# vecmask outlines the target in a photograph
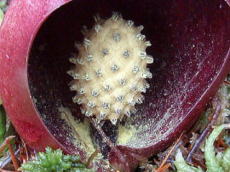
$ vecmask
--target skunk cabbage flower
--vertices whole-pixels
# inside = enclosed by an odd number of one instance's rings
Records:
[[[230,14],[229,1],[219,0],[206,1],[182,0],[151,1],[147,0],[88,0],[32,0],[12,0],[2,23],[0,30],[0,95],[8,115],[18,133],[30,147],[38,151],[45,150],[45,147],[60,148],[67,153],[80,155],[82,161],[86,162],[97,149],[101,151],[91,164],[95,169],[107,171],[110,165],[117,170],[128,172],[134,170],[140,162],[170,145],[183,131],[189,129],[195,122],[230,70]],[[106,26],[106,18],[108,21],[114,11],[122,15],[122,21],[133,21],[133,31],[142,24],[144,28],[137,38],[140,42],[133,41],[128,30],[118,27],[119,33],[111,31],[113,26]],[[117,90],[109,93],[103,92],[103,98],[94,98],[89,96],[97,95],[93,89],[98,89],[100,81],[95,79],[87,82],[88,77],[87,73],[91,73],[95,70],[96,77],[104,73],[99,69],[106,70],[104,81],[110,81]],[[108,32],[115,36],[112,40],[105,40],[88,35],[99,31],[95,24],[106,27]],[[148,59],[140,65],[140,61],[136,58],[128,59],[129,52],[138,52],[143,44],[150,46],[139,55]],[[133,92],[123,91],[132,80],[140,82],[139,88],[133,88]],[[134,66],[134,62],[138,66],[142,66],[142,78],[138,76],[137,80],[133,79],[136,75],[131,74],[131,70],[138,71]],[[135,103],[119,104],[118,101],[124,100],[127,95],[133,95]],[[104,67],[110,63],[110,60],[100,61],[99,58],[105,58],[111,51],[114,58],[110,58],[113,64],[109,65],[110,70]],[[84,50],[78,47],[90,44],[94,40],[94,48]],[[82,88],[90,88],[86,95],[72,99],[81,93]],[[118,54],[123,54],[127,61],[119,65]],[[80,54],[85,54],[84,60],[90,60],[81,67]],[[96,24],[92,18],[99,15],[103,20]],[[74,69],[75,76],[71,77],[66,72]],[[129,41],[122,43],[120,47],[112,41]],[[97,60],[98,64],[90,64],[91,60]],[[119,82],[115,84],[115,76],[119,77]],[[101,100],[108,100],[111,104],[105,103]],[[69,63],[70,56],[76,58],[70,60],[73,64]],[[103,52],[101,56],[94,52]],[[122,50],[129,47],[131,51]],[[93,108],[92,115],[88,109]],[[88,42],[87,35],[92,39]],[[126,87],[120,87],[127,82]],[[100,102],[104,105],[98,108]],[[108,47],[99,47],[104,44]],[[79,72],[81,79],[77,78]],[[102,107],[108,114],[104,113]],[[112,96],[117,98],[112,100]]]

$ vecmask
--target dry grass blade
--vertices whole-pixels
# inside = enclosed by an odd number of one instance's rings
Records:
[[[169,163],[165,164],[169,157],[171,155],[175,148],[177,144],[178,144],[182,137],[184,133],[183,131],[180,136],[176,141],[172,147],[169,151],[168,153],[164,159],[161,164],[155,171],[156,172],[163,172],[170,167],[170,164]]]
[[[212,102],[214,108],[214,112],[211,120],[201,134],[197,139],[194,145],[188,155],[186,159],[187,162],[191,163],[191,160],[193,155],[200,146],[201,144],[204,140],[212,128],[212,127],[216,121],[220,113],[222,108],[221,109],[221,104],[219,98],[215,97]]]
[[[11,157],[12,163],[13,161],[13,165],[14,167],[16,171],[19,167],[18,161],[15,155],[11,144],[9,139],[7,139],[6,142],[8,146]]]
[[[8,145],[8,144],[11,140],[15,138],[15,136],[10,136],[8,137],[7,137],[1,145],[0,148],[0,153],[3,152]]]

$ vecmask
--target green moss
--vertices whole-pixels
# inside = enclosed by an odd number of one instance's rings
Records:
[[[229,125],[224,124],[219,126],[214,128],[214,129],[210,135],[207,139],[205,143],[205,147],[204,152],[205,161],[207,169],[207,172],[229,172],[230,170],[230,148],[228,148],[223,152],[218,152],[216,156],[216,154],[214,146],[214,143],[219,134],[221,133],[223,129],[228,128],[230,128],[230,125]],[[176,159],[174,163],[176,167],[178,172],[202,172],[201,168],[197,168],[187,164],[184,159],[181,152],[179,150],[176,155]]]
[[[179,149],[176,155],[176,159],[175,163],[174,163],[177,169],[177,172],[201,172],[203,171],[199,168],[198,168],[191,166],[185,162],[185,161],[180,150]]]
[[[215,149],[213,145],[215,141],[215,140],[222,131],[223,129],[228,127],[229,129],[229,126],[223,124],[215,128],[206,141],[205,146],[205,152],[204,152],[206,164],[208,170],[206,171],[211,172],[222,172],[227,171],[224,169],[230,170],[229,160],[228,160],[225,158],[230,156],[230,154],[229,148],[223,153],[219,153],[219,154],[217,157],[216,154]]]
[[[82,163],[80,162],[80,158],[77,156],[64,155],[62,151],[60,150],[53,150],[50,148],[46,148],[46,152],[42,152],[38,153],[36,157],[34,159],[23,164],[22,165],[20,169],[21,170],[25,172],[94,172],[91,170],[86,168],[86,166]]]

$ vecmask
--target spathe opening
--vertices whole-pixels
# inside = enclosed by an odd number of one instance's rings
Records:
[[[120,12],[125,19],[129,19],[134,21],[136,25],[144,25],[144,31],[143,32],[152,43],[152,47],[148,49],[148,53],[152,55],[155,59],[155,63],[149,67],[154,75],[150,82],[151,87],[145,95],[145,102],[137,107],[138,111],[133,117],[122,122],[123,128],[115,127],[107,123],[103,126],[105,132],[114,143],[131,148],[138,149],[146,148],[163,141],[170,134],[174,132],[175,126],[179,126],[183,120],[190,112],[199,97],[207,88],[220,69],[229,44],[225,44],[229,41],[229,31],[222,25],[226,24],[228,14],[223,10],[228,8],[224,1],[214,1],[210,3],[204,1],[196,2],[173,1],[169,0],[165,1],[136,0],[118,1],[78,1],[76,0],[62,7],[53,13],[42,26],[38,33],[34,42],[30,53],[28,73],[31,94],[44,122],[56,138],[71,151],[74,151],[76,147],[73,128],[67,124],[60,114],[60,107],[69,108],[76,120],[84,121],[77,104],[72,103],[73,92],[69,90],[68,84],[72,78],[65,73],[71,66],[68,59],[74,51],[74,42],[83,40],[81,32],[83,25],[90,27],[93,25],[93,17],[97,14],[104,18],[110,17],[113,11]],[[100,135],[91,125],[89,138],[93,138],[91,142],[100,145],[105,156],[109,149],[102,141]],[[119,137],[129,137],[128,140],[119,140]],[[121,136],[121,131],[129,133],[129,135]],[[191,124],[192,124],[198,115],[194,115]]]

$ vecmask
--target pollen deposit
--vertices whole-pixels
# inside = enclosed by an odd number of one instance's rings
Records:
[[[93,28],[89,30],[85,28],[83,32],[84,36],[84,40],[82,44],[75,44],[78,51],[78,53],[69,59],[75,66],[70,70],[67,73],[73,77],[73,81],[69,84],[72,91],[76,91],[76,96],[73,97],[73,102],[80,105],[82,114],[88,117],[94,117],[99,122],[108,119],[114,124],[125,115],[128,117],[136,111],[135,106],[137,104],[141,104],[144,99],[143,95],[149,87],[149,83],[145,79],[153,77],[146,65],[153,63],[153,58],[146,53],[146,48],[152,45],[150,42],[146,40],[145,36],[140,32],[144,29],[143,25],[136,27],[133,21],[129,20],[124,20],[120,14],[114,13],[111,18],[105,20],[95,16],[95,24]]]

